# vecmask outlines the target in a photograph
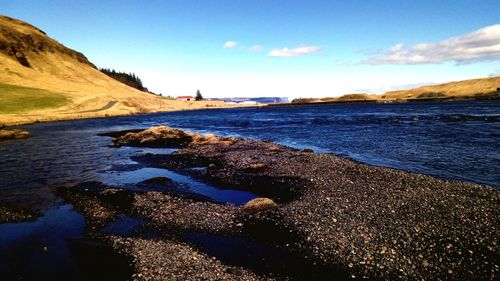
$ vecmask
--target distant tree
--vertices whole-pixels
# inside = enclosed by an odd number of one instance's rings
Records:
[[[141,79],[133,73],[118,72],[113,69],[111,69],[101,68],[100,71],[112,78],[125,84],[134,88],[139,89],[137,90],[148,92],[147,88],[143,86]]]
[[[196,101],[200,101],[203,100],[203,97],[199,89],[198,89],[196,93],[195,99]]]

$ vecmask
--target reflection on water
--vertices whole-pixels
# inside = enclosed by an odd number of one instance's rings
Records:
[[[103,229],[103,232],[110,235],[115,235],[125,237],[131,237],[136,234],[140,234],[138,232],[139,227],[143,226],[146,222],[145,220],[134,218],[124,214],[120,214],[117,221],[112,222]]]
[[[218,188],[193,179],[193,178],[182,175],[165,169],[153,168],[143,168],[133,171],[121,172],[111,171],[107,172],[101,177],[101,181],[107,185],[129,187],[136,189],[138,187],[135,185],[148,179],[159,177],[166,177],[172,180],[179,185],[179,188],[185,189],[185,193],[194,193],[206,196],[217,202],[224,203],[232,203],[236,205],[242,205],[256,197],[256,195],[252,193],[243,191],[224,189]],[[162,191],[160,184],[160,188],[154,190]],[[148,190],[151,190],[150,185],[148,185]]]
[[[115,254],[108,248],[92,240],[87,240],[84,236],[84,217],[73,210],[71,205],[62,205],[49,209],[43,216],[32,222],[0,224],[0,275],[2,280],[124,280],[130,276],[128,265],[128,260]]]

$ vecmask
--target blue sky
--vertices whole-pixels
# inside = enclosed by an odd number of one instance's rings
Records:
[[[199,88],[206,97],[243,96],[287,96],[291,97],[334,96],[352,92],[378,92],[425,83],[435,83],[496,75],[500,75],[500,6],[499,0],[463,1],[369,1],[335,1],[331,0],[313,1],[247,1],[229,0],[195,1],[189,0],[167,1],[133,1],[55,0],[51,1],[1,0],[0,13],[32,23],[63,44],[82,52],[98,66],[136,73],[151,90],[172,96],[192,94]]]

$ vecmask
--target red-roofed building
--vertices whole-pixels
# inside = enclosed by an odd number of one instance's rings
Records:
[[[189,101],[194,100],[194,97],[192,96],[177,96],[177,98],[175,99],[180,100]]]

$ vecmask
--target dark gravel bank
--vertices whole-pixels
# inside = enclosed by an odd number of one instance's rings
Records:
[[[131,277],[135,280],[243,280],[247,281],[260,280],[275,280],[271,278],[261,277],[247,270],[237,267],[225,265],[216,259],[207,255],[184,243],[176,241],[164,239],[159,240],[155,239],[135,239],[116,237],[109,237],[113,247],[117,250],[133,257],[134,268],[137,273]]]
[[[338,276],[384,280],[493,280],[498,278],[500,267],[499,257],[500,194],[498,190],[486,186],[439,179],[428,176],[362,164],[336,156],[297,150],[272,143],[245,139],[220,139],[214,136],[207,137],[181,132],[162,127],[145,132],[121,133],[114,145],[133,145],[161,147],[164,140],[166,148],[178,144],[184,148],[171,155],[148,154],[134,159],[144,165],[165,168],[194,177],[222,188],[246,190],[273,200],[272,208],[249,212],[242,207],[206,202],[199,198],[154,192],[135,193],[104,187],[97,188],[69,189],[62,192],[64,198],[85,214],[90,227],[97,230],[116,218],[119,212],[147,219],[146,228],[157,230],[157,238],[131,237],[126,238],[99,234],[115,248],[133,258],[134,279],[141,280],[257,280],[270,277],[256,274],[245,268],[229,266],[178,239],[184,231],[194,231],[243,237],[268,244],[303,258],[304,267],[316,269],[318,273],[309,280],[331,280],[332,267],[342,273]],[[276,279],[295,278],[281,275]]]
[[[14,206],[0,206],[0,223],[11,223],[18,222],[35,220],[37,218],[41,215],[40,212],[27,209]]]

